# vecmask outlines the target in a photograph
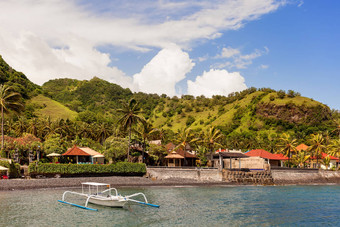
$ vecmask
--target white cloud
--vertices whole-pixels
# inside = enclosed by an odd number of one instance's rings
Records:
[[[237,49],[232,48],[230,47],[226,47],[228,48],[223,48],[222,51],[221,55],[217,56],[220,58],[229,58],[233,56],[241,54],[239,53],[241,52]]]
[[[241,76],[239,72],[234,72],[230,73],[225,70],[217,70],[211,69],[210,71],[204,72],[202,76],[198,76],[194,82],[190,80],[187,81],[188,89],[188,94],[196,96],[204,95],[207,97],[211,97],[214,95],[224,95],[226,96],[232,92],[241,91],[247,88],[245,83],[245,79]]]
[[[133,90],[137,91],[141,91],[149,93],[166,94],[170,96],[177,95],[175,87],[176,83],[184,79],[186,74],[191,71],[192,67],[195,65],[189,57],[189,55],[181,50],[177,45],[171,45],[167,48],[163,49],[148,63],[144,67],[140,73],[134,75],[133,78],[134,86]]]
[[[226,68],[230,69],[233,68],[242,69],[246,68],[253,63],[253,60],[265,54],[269,54],[269,49],[266,47],[264,47],[264,50],[260,50],[256,49],[251,53],[249,54],[243,55],[239,49],[236,49],[230,47],[224,48],[223,47],[221,54],[218,55],[214,58],[222,58],[231,59],[227,61],[222,63],[217,63],[211,66],[214,68]]]
[[[261,69],[265,69],[269,68],[269,65],[266,65],[262,64],[258,67]]]
[[[120,48],[129,48],[136,51],[144,52],[157,48],[168,50],[168,46],[174,43],[180,47],[190,49],[192,44],[201,39],[214,39],[222,35],[222,31],[241,28],[247,21],[254,20],[265,14],[272,12],[285,3],[285,1],[264,0],[258,1],[235,0],[197,1],[190,0],[181,2],[163,1],[116,1],[110,2],[104,1],[80,5],[81,1],[75,0],[53,0],[49,1],[35,0],[8,0],[0,2],[0,53],[7,62],[14,68],[23,72],[33,81],[40,84],[57,77],[68,77],[80,79],[88,79],[94,76],[98,76],[125,87],[137,86],[140,90],[146,92],[150,90],[145,84],[150,72],[156,71],[156,65],[149,63],[142,71],[134,83],[130,77],[116,67],[112,67],[109,54],[98,51],[97,46],[116,46]],[[183,62],[179,63],[171,62],[176,66],[183,64],[188,68],[178,69],[180,74],[173,78],[170,69],[164,70],[163,75],[171,77],[161,79],[171,84],[170,94],[174,93],[172,85],[185,76],[183,72],[190,69],[188,61],[183,58]],[[155,92],[160,92],[156,89],[151,89]],[[180,57],[180,51],[176,51]]]
[[[41,38],[30,32],[23,32],[19,38],[5,39],[0,34],[0,53],[6,53],[4,57],[5,61],[19,71],[23,71],[33,83],[42,84],[50,79],[67,77],[81,80],[90,79],[95,76],[99,77],[111,82],[120,84],[125,87],[130,87],[132,79],[124,74],[125,73],[115,67],[108,66],[111,61],[108,54],[102,53],[93,48],[86,40],[70,37],[68,42],[69,47],[55,49],[51,48]],[[15,45],[18,48],[10,48]]]

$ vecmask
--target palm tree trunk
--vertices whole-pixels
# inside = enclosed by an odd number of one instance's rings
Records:
[[[145,138],[144,138],[142,152],[142,163],[144,163],[144,150],[146,146],[145,142]]]
[[[4,115],[3,106],[1,106],[1,119],[2,117],[1,122],[1,129],[2,139],[1,150],[3,150],[4,146]]]
[[[129,163],[129,156],[130,150],[131,136],[131,124],[129,127],[129,136],[128,149],[127,158]]]

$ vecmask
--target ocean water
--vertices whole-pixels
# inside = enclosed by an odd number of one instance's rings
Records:
[[[137,192],[143,192],[147,197],[150,203],[159,204],[161,208],[156,208],[139,205],[129,205],[124,208],[111,208],[92,205],[88,206],[99,209],[99,212],[86,210],[57,202],[62,196],[65,189],[32,190],[24,191],[0,191],[0,226],[326,226],[340,226],[340,185],[329,185],[327,186],[249,186],[227,187],[175,187],[123,188],[119,189],[120,194],[125,195]],[[84,200],[80,200],[76,197],[68,197],[67,201],[84,204]],[[77,191],[81,189],[71,189]]]

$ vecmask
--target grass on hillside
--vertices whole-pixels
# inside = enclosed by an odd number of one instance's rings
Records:
[[[60,103],[51,99],[40,94],[39,96],[33,97],[30,101],[31,104],[36,105],[42,107],[41,109],[37,108],[35,112],[36,115],[40,117],[46,117],[51,116],[49,117],[53,120],[60,119],[68,119],[72,120],[76,118],[77,114],[76,112],[71,110]]]
[[[272,132],[272,129],[266,128],[264,122],[251,114],[251,110],[247,107],[254,101],[257,103],[271,103],[277,105],[285,105],[290,102],[294,103],[296,105],[305,105],[308,107],[312,107],[321,103],[306,97],[298,96],[292,98],[286,97],[282,99],[278,98],[276,93],[270,93],[264,96],[259,100],[254,100],[254,97],[258,97],[265,93],[262,91],[257,91],[250,94],[240,100],[236,100],[229,104],[223,106],[224,110],[222,114],[217,113],[220,107],[222,106],[218,105],[211,107],[201,107],[201,111],[197,112],[195,110],[187,112],[183,109],[183,113],[179,114],[175,113],[172,117],[163,117],[163,112],[170,112],[169,101],[166,101],[164,110],[157,112],[155,110],[152,119],[155,127],[161,127],[175,131],[186,127],[186,122],[189,116],[191,116],[196,120],[190,127],[193,129],[206,129],[212,126],[225,126],[233,124],[233,117],[239,108],[244,108],[244,114],[240,120],[240,126],[234,130],[237,132],[246,131],[251,127],[260,131]],[[180,100],[180,104],[184,106],[189,105],[193,101],[187,100]],[[273,95],[275,99],[271,102],[270,98]]]
[[[262,101],[266,103],[270,103],[278,105],[284,105],[288,103],[288,102],[292,102],[297,105],[301,105],[303,104],[307,106],[315,106],[319,104],[321,104],[320,103],[309,98],[301,96],[297,96],[293,98],[286,97],[282,99],[278,98],[277,94],[271,93],[263,97]],[[272,96],[276,98],[272,101],[270,101],[270,96]]]

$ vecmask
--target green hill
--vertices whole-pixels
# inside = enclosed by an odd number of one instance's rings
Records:
[[[201,98],[186,100],[185,98],[177,100],[169,99],[155,109],[151,118],[156,127],[162,127],[175,130],[188,126],[194,129],[204,129],[211,126],[216,126],[228,133],[234,132],[250,131],[276,131],[282,126],[284,130],[296,129],[300,127],[322,128],[324,123],[331,119],[331,112],[328,107],[318,102],[305,97],[298,96],[290,97],[286,95],[282,98],[277,98],[277,92],[269,89],[259,90],[249,89],[245,91],[228,97],[216,96],[211,99]]]
[[[170,98],[165,95],[160,96],[155,94],[133,93],[130,90],[121,88],[119,85],[111,84],[98,78],[93,78],[92,80],[84,81],[65,79],[53,80],[46,83],[42,86],[43,92],[51,98],[80,113],[85,111],[92,112],[97,116],[105,116],[117,120],[119,115],[115,110],[120,107],[121,100],[125,102],[131,98],[135,98],[140,104],[144,112],[145,118],[150,120],[154,127],[161,128],[175,132],[186,127],[190,127],[194,130],[199,131],[203,130],[212,126],[218,127],[227,135],[250,133],[253,136],[258,136],[264,133],[270,134],[275,133],[289,132],[292,134],[309,134],[319,131],[330,130],[332,116],[332,112],[329,107],[321,103],[306,97],[302,97],[299,93],[292,91],[277,91],[267,88],[260,89],[250,88],[243,91],[230,94],[228,97],[222,96],[214,96],[210,99],[203,96],[195,97],[188,95],[183,95],[181,98],[175,97]]]
[[[211,98],[207,98],[203,96],[195,97],[186,94],[181,97],[169,97],[165,95],[148,94],[140,92],[134,93],[117,85],[95,77],[91,80],[57,79],[48,81],[41,87],[30,82],[25,75],[14,70],[0,57],[0,77],[1,83],[6,83],[12,86],[27,99],[26,112],[26,118],[43,117],[49,116],[53,119],[61,118],[66,119],[75,119],[89,123],[94,122],[98,123],[109,122],[112,127],[116,127],[117,120],[120,116],[116,110],[122,106],[120,102],[126,102],[133,97],[138,101],[144,111],[144,117],[150,121],[154,127],[161,128],[175,132],[186,127],[190,127],[196,131],[200,131],[213,126],[217,127],[229,136],[235,135],[250,136],[254,138],[259,137],[263,134],[279,134],[283,132],[289,132],[301,138],[315,132],[328,130],[332,131],[333,126],[332,119],[338,112],[332,112],[328,106],[301,95],[293,91],[277,91],[267,88],[258,89],[251,88],[225,96],[216,95]]]
[[[66,119],[73,120],[78,116],[77,112],[71,110],[60,103],[51,99],[40,94],[40,95],[34,97],[26,104],[28,105],[32,105],[34,108],[34,114],[39,117],[50,117],[52,121],[53,120],[60,119]]]
[[[29,80],[27,78],[23,73],[19,72],[18,72],[9,66],[3,59],[0,54],[0,83],[2,84],[6,84],[12,87],[15,91],[20,93],[24,99],[28,99],[32,97],[40,92],[40,86],[37,85],[33,83]]]
[[[117,108],[120,100],[128,100],[132,96],[132,92],[128,89],[124,89],[118,85],[110,83],[104,80],[95,77],[88,81],[86,80],[82,81],[71,79],[59,79],[51,80],[45,83],[42,87],[44,95],[50,97],[55,100],[62,103],[66,106],[75,111],[80,112],[88,110],[99,112],[107,111],[109,112],[113,109]]]

